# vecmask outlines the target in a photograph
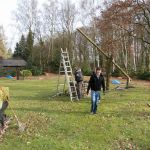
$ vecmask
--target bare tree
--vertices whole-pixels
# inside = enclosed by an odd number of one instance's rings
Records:
[[[57,0],[48,0],[48,2],[44,4],[44,25],[45,23],[44,28],[44,33],[45,33],[47,38],[49,41],[49,49],[47,57],[47,61],[49,61],[51,59],[53,62],[54,58],[53,54],[54,48],[54,43],[53,43],[55,35],[56,35],[56,32],[58,25],[57,26],[58,20],[58,9],[59,5]]]
[[[75,6],[76,5],[70,2],[72,1],[66,0],[63,2],[62,2],[60,6],[59,17],[60,21],[59,19],[60,31],[64,32],[63,33],[63,37],[64,43],[63,48],[67,47],[67,48],[69,52],[71,63],[74,63],[72,62],[73,60],[73,35],[74,27],[76,19],[77,11]]]
[[[7,49],[6,48],[6,44],[4,32],[3,26],[0,26],[0,56],[5,57],[6,57]]]
[[[134,33],[136,40],[140,42],[140,45],[139,45],[139,42],[137,46],[141,46],[141,53],[142,59],[140,65],[141,63],[141,67],[146,66],[144,67],[145,69],[143,70],[150,71],[150,1],[144,0],[136,0],[135,2],[134,0],[135,8],[134,6],[135,13],[134,26],[136,27]],[[145,61],[145,62],[143,61],[144,59]]]
[[[29,31],[30,28],[35,34],[36,27],[38,22],[37,23],[38,19],[38,7],[37,7],[38,5],[37,0],[18,0],[17,7],[16,11],[14,13],[16,20],[17,24],[17,28],[19,29],[21,33],[24,32],[25,32],[25,33]]]
[[[100,1],[96,0],[90,1],[92,0],[81,0],[80,3],[80,19],[83,25],[86,26],[90,26],[91,33],[91,37],[93,41],[95,41],[98,45],[99,43],[99,41],[98,40],[100,36],[98,30],[97,32],[96,22],[95,18],[99,15],[100,9]],[[94,69],[97,66],[99,66],[99,55],[100,55],[95,47],[92,46],[90,50],[92,55],[93,67]]]

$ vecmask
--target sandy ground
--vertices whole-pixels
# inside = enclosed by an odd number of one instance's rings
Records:
[[[58,75],[59,74],[49,73],[45,73],[45,75],[39,76],[30,77],[28,78],[29,80],[33,79],[38,80],[48,80],[56,78]],[[133,79],[131,83],[131,84],[136,85],[143,85],[150,88],[150,81],[140,80]],[[117,78],[114,77],[109,80],[111,80],[115,79],[120,80],[122,84],[126,84],[126,79],[122,79],[121,77],[115,77]],[[86,76],[85,75],[84,80],[88,81],[89,79],[90,78]]]

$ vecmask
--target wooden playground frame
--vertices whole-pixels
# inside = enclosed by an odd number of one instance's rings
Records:
[[[80,34],[81,32],[81,36],[82,34],[92,45],[93,43],[93,47],[94,45],[100,53],[104,56],[107,58],[105,59],[107,59],[117,67],[123,74],[127,77],[126,88],[129,88],[129,84],[131,80],[130,76],[114,61],[108,56],[107,57],[107,53],[106,55],[101,48],[99,48],[97,44],[90,38],[84,33],[83,33],[81,29],[77,28],[77,30]]]

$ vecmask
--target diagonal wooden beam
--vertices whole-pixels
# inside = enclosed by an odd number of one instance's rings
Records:
[[[96,47],[98,51],[102,54],[108,59],[110,59],[109,55],[108,57],[107,54],[104,53],[106,52],[103,52],[101,48],[99,48],[95,42],[84,33],[83,33],[81,29],[77,28],[77,31],[83,35],[86,39]],[[126,86],[128,89],[129,85],[129,84],[131,80],[130,76],[114,61],[112,59],[111,61],[123,74],[127,77],[127,81]]]

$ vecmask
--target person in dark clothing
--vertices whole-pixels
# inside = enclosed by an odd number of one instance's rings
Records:
[[[8,101],[6,100],[4,100],[2,104],[2,107],[0,109],[0,124],[2,127],[3,128],[4,127],[4,123],[6,116],[4,113],[6,109],[8,106]]]
[[[77,69],[76,69],[74,74],[75,78],[77,91],[78,99],[81,99],[82,95],[82,88],[83,80],[83,76],[82,72],[80,68],[79,68]]]
[[[100,68],[96,68],[96,72],[93,72],[90,78],[88,85],[87,91],[87,95],[89,94],[89,90],[91,90],[91,112],[92,114],[96,114],[97,108],[97,104],[99,100],[100,102],[100,94],[101,88],[103,88],[103,92],[105,92],[105,81],[104,77],[101,72],[101,69]]]

